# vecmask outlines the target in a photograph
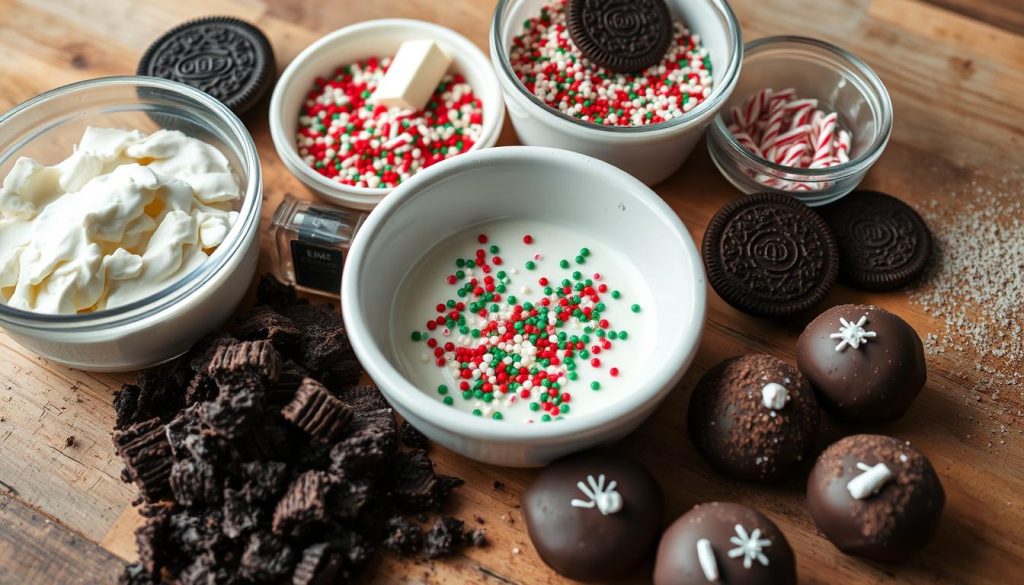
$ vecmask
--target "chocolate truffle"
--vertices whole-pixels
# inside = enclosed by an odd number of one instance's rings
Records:
[[[653,583],[657,585],[705,585],[709,583],[719,583],[725,585],[794,585],[796,581],[796,568],[794,554],[784,535],[772,521],[758,511],[736,503],[714,502],[698,505],[677,520],[666,530],[659,545]]]
[[[820,530],[844,553],[882,561],[903,561],[923,546],[934,536],[945,500],[944,490],[932,466],[926,457],[907,443],[887,436],[863,434],[844,438],[826,449],[818,459],[808,479],[806,504],[809,511]]]
[[[522,495],[521,502],[529,535],[541,558],[561,575],[580,581],[605,581],[623,577],[653,551],[660,530],[663,507],[662,493],[650,473],[640,463],[607,449],[597,449],[565,458],[551,464]]]
[[[820,411],[809,383],[798,370],[780,359],[765,354],[749,354],[728,359],[707,372],[698,383],[691,397],[688,416],[688,426],[691,438],[701,453],[718,472],[739,479],[757,481],[774,481],[788,476],[807,458],[817,436],[820,419]]]
[[[816,391],[821,405],[842,420],[862,422],[879,422],[897,419],[905,413],[926,382],[926,367],[922,342],[912,327],[897,315],[875,306],[849,304],[837,306],[824,312],[809,324],[798,340],[797,365]]]

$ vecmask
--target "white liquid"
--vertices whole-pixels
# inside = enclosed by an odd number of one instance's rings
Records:
[[[605,283],[609,289],[600,295],[605,308],[600,317],[608,321],[608,331],[627,331],[627,339],[610,339],[612,347],[594,355],[592,347],[603,342],[594,332],[586,346],[589,357],[575,356],[577,380],[564,379],[559,392],[570,393],[569,412],[560,415],[569,419],[587,415],[620,400],[634,390],[656,357],[651,336],[656,318],[653,297],[645,280],[624,255],[588,234],[552,224],[514,220],[499,220],[475,226],[439,243],[425,254],[401,282],[394,299],[391,327],[395,353],[399,358],[399,365],[411,382],[438,401],[438,408],[453,408],[491,418],[498,412],[504,422],[540,422],[546,410],[531,410],[530,402],[537,402],[541,387],[532,388],[530,399],[524,399],[516,392],[495,393],[491,402],[475,397],[464,399],[459,372],[450,367],[452,352],[445,353],[446,365],[439,367],[432,349],[424,341],[412,341],[412,331],[427,333],[426,322],[440,315],[435,306],[451,299],[468,304],[474,300],[472,293],[461,299],[456,292],[473,276],[482,281],[486,275],[481,268],[457,268],[456,258],[473,259],[478,248],[487,251],[487,262],[492,262],[491,245],[498,245],[502,265],[492,265],[491,277],[504,270],[509,281],[499,304],[500,311],[484,317],[465,309],[466,327],[480,329],[490,319],[501,321],[511,306],[506,302],[511,294],[519,305],[528,302],[538,305],[546,295],[538,280],[545,276],[556,289],[566,278],[574,284],[590,278],[595,289]],[[462,334],[457,327],[449,331],[442,325],[429,332],[442,348],[447,343],[474,348],[487,340]],[[570,318],[559,330],[571,337],[585,335],[584,327],[599,325]],[[452,285],[445,280],[459,269],[466,273],[465,279]],[[582,265],[574,261],[584,246],[591,252]],[[537,263],[533,271],[526,268],[527,260]],[[477,238],[485,233],[489,240],[482,245]],[[533,237],[532,245],[523,242],[526,233]],[[444,396],[437,391],[442,384],[449,389]],[[567,269],[559,265],[563,258],[571,263]],[[572,278],[575,271],[582,273],[581,281]],[[612,290],[622,293],[619,299],[612,298]],[[444,404],[445,395],[452,398],[451,406]],[[597,368],[591,364],[593,357],[601,361]],[[552,307],[560,298],[551,294]],[[611,375],[611,368],[618,368],[617,376]],[[588,298],[582,306],[594,305]],[[633,305],[639,305],[639,312],[633,312]],[[600,389],[591,389],[595,381]]]

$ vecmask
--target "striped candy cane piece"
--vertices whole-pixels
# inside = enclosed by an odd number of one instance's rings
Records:
[[[814,153],[811,161],[825,160],[833,156],[832,149],[836,124],[838,118],[837,114],[833,112],[828,114],[822,118],[820,125],[817,131],[817,140],[814,146]]]

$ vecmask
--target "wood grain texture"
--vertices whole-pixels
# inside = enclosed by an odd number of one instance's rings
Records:
[[[32,509],[11,496],[0,492],[0,560],[0,585],[21,585],[28,583],[90,584],[112,582],[123,567],[123,561],[95,543],[53,521],[47,516]]]
[[[741,315],[711,293],[707,330],[693,367],[655,415],[621,445],[651,468],[666,493],[668,522],[701,500],[726,499],[757,506],[781,525],[797,554],[802,584],[920,583],[990,585],[1020,582],[1024,557],[1024,419],[1024,400],[1018,391],[978,397],[972,389],[984,376],[970,360],[953,352],[929,358],[929,384],[904,420],[871,430],[909,439],[931,458],[948,492],[947,511],[935,542],[903,567],[869,563],[840,555],[817,531],[803,508],[803,478],[768,488],[726,480],[713,473],[693,449],[683,427],[690,390],[702,373],[729,355],[765,351],[791,361],[803,320],[775,324]],[[983,186],[1006,190],[1005,175],[1021,180],[1020,155],[1024,142],[1024,37],[1019,35],[1024,13],[1019,0],[733,0],[746,40],[778,34],[802,34],[832,41],[864,58],[886,82],[895,104],[895,131],[886,153],[869,174],[863,186],[891,192],[920,207],[933,199],[954,206]],[[55,366],[32,356],[0,333],[0,487],[12,493],[0,497],[0,584],[106,583],[112,580],[112,563],[134,556],[132,532],[139,519],[130,506],[134,489],[119,482],[120,465],[110,444],[111,395],[128,376],[92,375]],[[183,0],[143,3],[120,0],[0,0],[0,107],[9,107],[45,90],[83,78],[132,73],[143,50],[159,33],[190,17],[225,13],[251,20],[269,34],[281,69],[312,40],[335,28],[370,18],[403,16],[433,21],[454,28],[485,48],[493,1],[471,0],[324,0]],[[431,450],[439,471],[467,479],[448,511],[485,526],[492,545],[443,562],[412,564],[385,557],[374,564],[370,583],[562,583],[542,562],[529,543],[517,498],[537,472],[478,465],[436,447]],[[680,172],[655,189],[677,212],[698,241],[712,213],[738,195],[719,175],[701,148]],[[308,195],[278,160],[267,131],[265,104],[246,120],[260,150],[265,180],[264,226],[283,194]],[[906,293],[870,294],[837,287],[822,306],[847,302],[875,302],[906,317],[922,335],[941,330],[943,323],[910,302]],[[821,443],[864,429],[828,424]],[[515,144],[515,135],[507,122],[499,144]],[[267,269],[269,242],[265,240],[262,269]]]

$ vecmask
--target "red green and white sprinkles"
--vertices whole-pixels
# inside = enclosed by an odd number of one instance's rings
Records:
[[[444,382],[436,386],[436,394],[444,404],[455,405],[459,400],[474,415],[503,420],[514,406],[526,405],[514,411],[524,413],[523,422],[547,422],[569,416],[581,394],[607,392],[604,384],[613,382],[632,363],[620,363],[617,347],[632,338],[628,327],[610,320],[608,314],[615,312],[627,320],[643,312],[640,304],[624,295],[596,269],[601,259],[583,245],[567,256],[549,256],[544,249],[544,237],[523,233],[517,241],[499,242],[480,232],[471,246],[459,246],[460,254],[446,261],[447,273],[431,273],[426,278],[442,280],[442,295],[431,299],[434,308],[427,315],[415,314],[407,339],[420,348],[419,362],[445,369]],[[505,256],[502,247],[515,248],[515,254]],[[611,304],[623,306],[614,312]]]
[[[662,62],[638,74],[620,74],[595,65],[584,59],[570,39],[566,26],[566,0],[554,0],[542,8],[539,15],[525,21],[523,33],[513,39],[510,57],[511,67],[525,87],[548,106],[581,120],[607,126],[641,126],[662,123],[681,116],[706,99],[712,92],[711,61],[697,34],[691,34],[681,22],[675,22],[673,40]]]
[[[423,111],[402,110],[374,104],[369,100],[390,65],[391,57],[385,57],[338,67],[333,78],[317,78],[301,110],[296,142],[300,157],[312,168],[324,176],[345,185],[372,188],[395,187],[421,169],[469,150],[478,140],[482,130],[483,114],[481,102],[461,74],[446,75]]]

